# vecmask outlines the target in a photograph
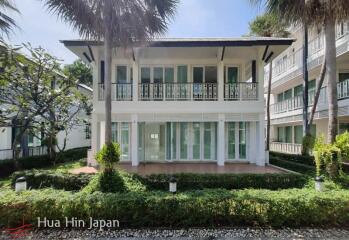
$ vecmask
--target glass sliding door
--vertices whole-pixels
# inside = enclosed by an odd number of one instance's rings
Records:
[[[204,124],[203,122],[204,141],[204,160],[216,160],[216,136],[217,132],[216,125],[215,123],[205,122]]]
[[[144,160],[147,161],[164,161],[165,159],[165,124],[163,123],[146,123],[145,122],[143,131],[144,133],[144,144],[143,142],[144,148]]]
[[[121,136],[120,135],[121,140],[120,142],[121,148],[121,160],[129,160],[129,143],[130,139],[129,128],[129,123],[121,123],[121,132],[120,130]]]
[[[140,89],[139,91],[141,96],[140,97],[141,99],[148,100],[151,94],[150,92],[151,88],[150,86],[151,78],[151,71],[149,67],[142,67],[141,70],[141,84]]]
[[[231,122],[227,123],[227,158],[228,160],[232,160],[236,159],[235,150],[235,122]]]
[[[193,123],[192,126],[193,130],[192,131],[192,152],[193,156],[192,159],[195,160],[200,160],[201,158],[201,130],[200,123]]]
[[[163,81],[164,75],[163,77],[164,71],[162,67],[154,67],[153,72],[154,70],[153,87],[153,99],[156,100],[161,100],[163,97]]]
[[[112,122],[112,141],[114,142],[118,142],[118,129],[117,131],[118,124],[116,122]]]
[[[246,139],[247,133],[247,123],[245,122],[240,122],[239,125],[239,159],[246,159],[247,155],[247,146],[246,148],[247,143]]]
[[[172,123],[168,122],[167,124],[166,122],[166,160],[175,160],[177,159],[176,155],[177,157],[176,149],[177,151],[177,123]]]
[[[180,128],[180,159],[185,160],[189,159],[188,158],[188,142],[189,138],[188,123],[183,122],[179,124]]]
[[[188,67],[185,65],[181,66],[177,66],[177,75],[178,93],[178,99],[181,100],[188,100],[190,97],[190,88],[188,85]]]

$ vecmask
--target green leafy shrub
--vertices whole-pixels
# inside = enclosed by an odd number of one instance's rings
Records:
[[[294,162],[311,166],[313,166],[315,165],[313,156],[306,156],[294,154],[281,153],[277,152],[270,152],[270,158],[277,158],[281,160],[284,160]]]
[[[140,192],[146,190],[146,186],[142,182],[141,178],[134,174],[130,174],[123,171],[117,171],[113,170],[113,171],[102,172],[93,177],[89,184],[81,191],[91,193],[99,191],[102,192],[110,192],[114,193],[121,192],[129,192],[136,191]]]
[[[332,144],[328,144],[324,143],[324,138],[325,137],[321,136],[316,139],[314,150],[316,153],[316,161],[315,161],[317,165],[317,174],[320,174],[320,172],[323,165],[326,171],[326,172],[331,179],[336,179],[339,175],[339,171],[341,170],[342,158],[342,149],[339,147],[343,146],[341,142],[338,146],[336,142]],[[338,139],[342,139],[340,135]]]
[[[118,143],[113,142],[107,145],[105,143],[102,148],[96,155],[96,159],[99,164],[105,169],[108,169],[108,171],[114,168],[115,164],[120,161],[120,157],[121,153],[120,146]]]
[[[155,174],[143,177],[144,179],[144,183],[151,189],[168,191],[170,177],[174,177],[177,181],[177,187],[179,191],[194,190],[198,190],[208,188],[237,189],[253,188],[260,189],[269,189],[273,190],[291,188],[301,188],[306,184],[307,178],[300,174],[285,173],[277,174],[273,173],[259,174],[203,174],[181,173],[172,175],[164,174]]]
[[[287,169],[293,171],[304,174],[309,175],[315,175],[315,167],[313,166],[308,165],[299,163],[297,162],[286,160],[281,159],[276,157],[270,157],[269,162],[270,160],[270,164]]]
[[[92,194],[68,192],[48,189],[39,191],[26,191],[18,194],[7,190],[0,193],[0,225],[7,227],[16,226],[24,221],[36,225],[38,217],[43,218],[60,220],[64,222],[66,216],[69,219],[73,217],[87,221],[91,218],[96,219],[118,219],[122,228],[152,227],[177,228],[200,227],[235,227],[239,226],[284,227],[300,227],[347,226],[349,222],[349,191],[342,190],[318,192],[306,189],[294,189],[277,191],[263,190],[240,190],[236,191],[220,190],[203,190],[173,194],[162,192],[103,193],[97,192]]]
[[[36,169],[48,167],[53,165],[48,155],[44,155],[40,156],[35,156],[20,158],[18,160],[19,165],[22,170]],[[78,148],[74,149],[71,149],[58,154],[58,159],[57,163],[61,163],[73,161],[88,157],[87,156],[87,148]],[[11,158],[10,160],[0,160],[0,177],[7,177],[11,175],[16,170],[14,162]]]
[[[92,176],[88,174],[81,174],[77,175],[66,173],[59,173],[47,170],[29,170],[27,171],[22,171],[13,173],[11,177],[12,185],[13,187],[17,178],[24,176],[26,179],[28,188],[33,189],[47,188],[62,189],[68,191],[77,191],[81,189],[87,185],[91,181]]]
[[[315,137],[310,134],[308,134],[304,136],[302,140],[302,155],[305,156],[309,156],[314,146],[315,141]]]

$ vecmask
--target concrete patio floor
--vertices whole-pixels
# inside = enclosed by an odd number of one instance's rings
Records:
[[[158,173],[172,174],[177,173],[284,173],[285,171],[279,169],[272,166],[268,166],[262,167],[254,164],[242,163],[226,163],[225,166],[218,166],[214,163],[147,163],[145,164],[141,163],[138,167],[134,167],[129,163],[118,163],[118,168],[122,169],[128,172],[135,173],[142,175],[148,175]],[[84,167],[72,170],[71,173],[75,174],[84,173],[96,173],[98,170],[92,167]]]

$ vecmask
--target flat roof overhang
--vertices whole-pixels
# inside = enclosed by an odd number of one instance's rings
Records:
[[[135,60],[133,49],[170,49],[168,50],[176,48],[180,49],[191,48],[217,48],[222,50],[221,57],[222,61],[225,54],[228,56],[230,51],[225,51],[226,49],[231,49],[236,48],[240,49],[251,47],[259,48],[263,49],[263,56],[262,60],[266,63],[271,61],[296,40],[292,38],[257,37],[242,37],[240,38],[172,38],[156,39],[146,42],[135,42],[132,46],[132,56]],[[87,40],[61,40],[62,43],[71,51],[84,61],[89,62],[94,62],[94,52],[103,45],[103,41]],[[245,51],[245,54],[252,54]]]

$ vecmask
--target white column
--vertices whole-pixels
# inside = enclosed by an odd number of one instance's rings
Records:
[[[132,65],[133,73],[133,77],[132,75],[133,80],[133,84],[132,89],[133,93],[132,97],[133,95],[133,101],[138,101],[138,86],[139,70],[139,66],[137,62],[135,61],[134,60]]]
[[[100,127],[99,132],[100,130],[100,135],[99,148],[101,149],[105,143],[105,121],[101,121],[100,123]]]
[[[225,160],[225,122],[224,115],[222,114],[219,115],[218,126],[218,131],[217,156],[217,165],[220,166],[224,166]]]
[[[137,114],[133,114],[131,118],[132,119],[131,128],[131,154],[132,166],[137,166],[139,165],[138,156],[138,118]]]
[[[249,125],[249,143],[248,141],[249,147],[248,145],[249,151],[249,156],[248,158],[250,163],[256,163],[257,152],[256,149],[257,144],[256,131],[256,122],[250,122]]]
[[[224,101],[224,65],[223,61],[219,61],[218,66],[218,80],[217,78],[218,86],[218,101]]]
[[[257,151],[256,149],[257,155],[256,164],[260,166],[265,166],[265,161],[266,163],[265,156],[266,156],[265,151],[265,133],[264,129],[265,125],[264,113],[261,113],[259,116],[259,120],[257,124],[257,138],[256,136],[257,142]]]

